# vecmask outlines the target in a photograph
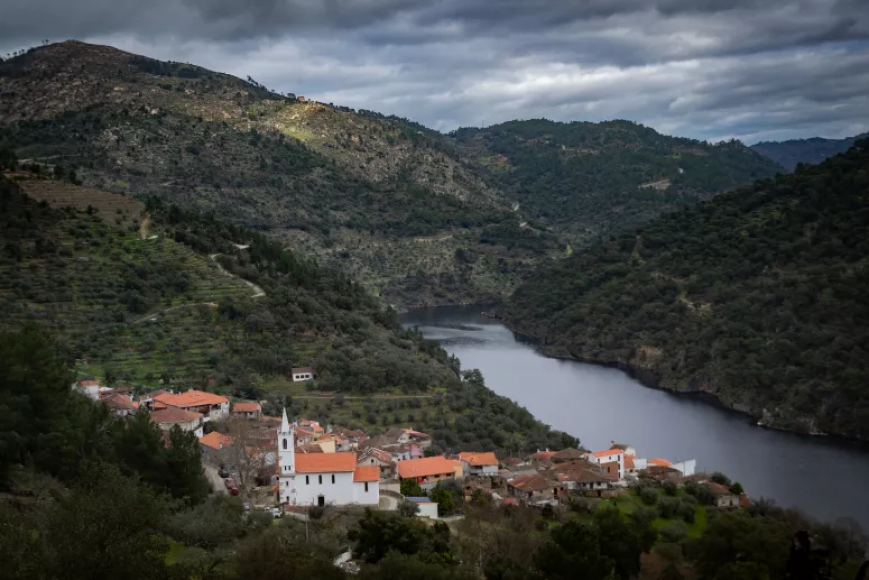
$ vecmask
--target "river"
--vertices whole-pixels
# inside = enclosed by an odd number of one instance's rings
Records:
[[[724,410],[694,398],[647,388],[620,370],[582,363],[548,358],[536,353],[532,345],[519,341],[511,331],[497,321],[482,315],[479,305],[411,311],[405,315],[404,324],[419,327],[426,337],[439,340],[447,351],[461,359],[462,369],[480,368],[489,388],[529,409],[539,420],[579,438],[586,449],[606,450],[612,441],[634,445],[640,457],[679,460],[697,459],[698,471],[720,471],[742,484],[751,498],[773,498],[779,506],[798,508],[814,517],[831,522],[845,516],[854,518],[869,531],[869,448],[837,441],[780,432],[757,427],[747,417]]]

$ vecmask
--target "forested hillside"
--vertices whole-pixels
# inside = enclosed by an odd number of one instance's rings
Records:
[[[858,139],[868,134],[858,135],[858,136],[841,139],[829,139],[817,137],[805,139],[797,139],[778,142],[760,142],[752,145],[751,149],[772,160],[789,171],[793,171],[799,163],[817,164],[832,156],[847,151],[854,143]]]
[[[767,425],[794,430],[832,433],[869,440],[869,293],[869,140],[864,139],[852,150],[816,166],[804,166],[793,175],[777,176],[651,222],[647,226],[612,238],[540,271],[532,280],[520,287],[503,311],[505,320],[519,330],[538,339],[546,352],[638,369],[647,381],[673,390],[712,393],[725,405],[754,415]]]
[[[246,398],[283,397],[292,366],[313,366],[318,379],[311,387],[334,394],[342,403],[297,409],[322,420],[334,422],[342,410],[343,396],[365,397],[366,416],[347,417],[355,425],[377,430],[408,423],[431,430],[438,445],[464,448],[484,441],[492,448],[531,449],[574,445],[575,439],[550,430],[513,402],[493,394],[476,375],[460,381],[458,361],[449,357],[437,344],[401,327],[395,313],[345,275],[317,265],[263,235],[153,200],[144,205],[125,198],[19,170],[0,178],[0,306],[4,313],[0,330],[14,330],[32,322],[52,333],[82,376],[97,377],[112,385],[130,385],[148,391],[160,385],[207,388]],[[414,405],[373,404],[377,394],[419,396]],[[473,421],[461,416],[473,408]]]
[[[636,226],[660,214],[777,172],[778,166],[735,141],[713,145],[695,140],[662,135],[650,128],[628,121],[562,123],[545,120],[511,121],[483,129],[460,129],[452,135],[499,187],[519,202],[522,211],[567,231],[575,241],[590,241],[606,233]]]
[[[519,229],[522,219],[489,183],[465,164],[448,138],[408,121],[306,101],[269,91],[257,83],[185,64],[161,62],[110,48],[71,41],[37,48],[0,64],[0,147],[13,148],[20,157],[50,168],[56,164],[74,166],[83,185],[144,199],[153,196],[187,209],[210,211],[227,221],[262,232],[337,267],[376,292],[386,292],[388,299],[399,304],[448,303],[489,300],[503,296],[536,261],[560,249],[557,239],[542,227]]]

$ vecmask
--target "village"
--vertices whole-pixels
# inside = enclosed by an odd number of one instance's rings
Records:
[[[193,434],[199,441],[204,469],[215,491],[242,497],[246,509],[263,508],[277,518],[287,514],[305,517],[310,509],[362,506],[397,511],[401,505],[413,504],[417,515],[427,518],[461,517],[460,503],[481,497],[495,505],[518,505],[542,508],[567,505],[579,498],[612,499],[626,494],[643,482],[676,488],[701,486],[709,504],[719,508],[740,508],[750,503],[741,486],[696,471],[696,459],[677,461],[639,457],[634,446],[613,442],[608,448],[596,451],[582,449],[540,450],[525,456],[502,456],[493,449],[436,453],[430,435],[413,429],[410,425],[370,436],[361,431],[302,418],[264,415],[260,402],[233,400],[225,396],[192,389],[182,392],[159,390],[134,397],[128,387],[109,389],[95,380],[81,380],[72,387],[122,417],[147,409],[151,422],[161,429],[168,446],[168,432],[175,427]],[[313,369],[293,369],[294,380],[311,380]]]

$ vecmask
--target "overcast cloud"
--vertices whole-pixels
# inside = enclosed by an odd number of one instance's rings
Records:
[[[55,41],[71,38],[106,44],[161,59],[190,62],[243,77],[249,75],[270,88],[327,102],[407,117],[443,131],[525,117],[576,120],[632,119],[667,133],[714,140],[736,137],[748,142],[814,136],[845,137],[869,130],[869,0],[122,0],[5,0],[0,23],[0,49],[3,53],[37,44],[43,39]]]

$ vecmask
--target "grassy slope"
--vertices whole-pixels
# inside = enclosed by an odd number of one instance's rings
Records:
[[[282,97],[251,83],[193,66],[163,63],[104,47],[72,42],[44,47],[0,65],[0,144],[15,147],[20,157],[46,164],[74,164],[87,185],[137,196],[158,195],[188,208],[213,211],[232,222],[264,231],[337,266],[399,304],[490,300],[504,295],[535,262],[559,249],[556,237],[541,231],[519,232],[482,243],[481,234],[486,226],[509,225],[517,229],[523,218],[463,161],[448,139],[406,121]],[[458,250],[472,256],[473,267],[455,257]],[[426,290],[419,292],[420,272]]]
[[[869,438],[869,374],[866,330],[869,317],[865,288],[869,275],[869,210],[867,204],[869,152],[853,149],[818,166],[810,166],[796,174],[766,180],[648,224],[642,231],[597,244],[546,270],[532,282],[519,288],[503,313],[507,322],[542,341],[549,352],[641,369],[649,381],[671,389],[711,393],[728,406],[750,413],[772,426],[808,432],[836,433],[858,438]]]

